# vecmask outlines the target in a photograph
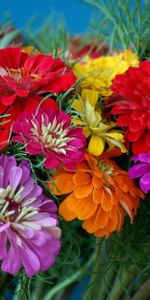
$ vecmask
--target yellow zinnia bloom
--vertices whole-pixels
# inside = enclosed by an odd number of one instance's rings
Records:
[[[98,97],[96,92],[84,88],[81,94],[81,98],[74,100],[72,106],[78,113],[73,119],[74,124],[79,125],[83,128],[84,135],[89,139],[88,148],[88,152],[94,156],[98,156],[102,154],[105,149],[105,144],[107,144],[109,150],[119,146],[122,152],[126,152],[126,148],[123,144],[123,135],[121,131],[116,128],[116,122],[109,122],[103,119],[101,111],[96,110],[95,107]]]
[[[30,55],[40,54],[41,52],[34,47],[29,45],[30,46],[27,46],[23,47],[23,51]]]
[[[134,67],[138,65],[138,59],[136,55],[134,54],[129,50],[125,50],[125,51],[115,56],[104,56],[94,59],[93,59],[88,56],[84,59],[84,61],[77,63],[74,67],[74,71],[77,78],[81,79],[81,88],[86,88],[94,90],[96,90],[100,97],[101,96],[106,97],[110,95],[111,93],[111,87],[112,81],[115,77],[117,74],[121,74],[125,72],[130,66]]]

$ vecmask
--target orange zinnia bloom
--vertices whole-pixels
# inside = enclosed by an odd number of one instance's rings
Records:
[[[120,231],[123,224],[125,215],[128,214],[132,223],[139,204],[139,197],[143,198],[144,194],[137,188],[133,180],[129,178],[127,173],[118,167],[113,161],[99,158],[95,158],[86,154],[85,161],[77,165],[77,169],[74,171],[70,171],[63,169],[59,170],[53,178],[54,184],[50,182],[48,184],[54,194],[59,195],[70,194],[59,206],[59,213],[66,221],[70,221],[76,218],[83,221],[83,228],[90,233],[94,233],[94,235],[99,237],[104,236],[108,238],[111,233],[115,231]]]

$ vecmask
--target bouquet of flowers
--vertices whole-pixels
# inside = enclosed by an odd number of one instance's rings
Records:
[[[132,29],[141,26],[141,41],[136,36],[132,39],[132,32],[127,28],[118,26],[116,30],[117,43],[122,39],[125,45],[124,49],[105,43],[101,32],[99,40],[94,35],[85,40],[81,37],[70,37],[66,48],[53,43],[52,50],[42,51],[36,42],[27,47],[28,38],[17,41],[12,28],[1,35],[0,64],[0,250],[1,272],[0,292],[3,298],[8,296],[6,286],[9,282],[9,292],[17,299],[67,300],[78,282],[86,276],[89,284],[85,289],[83,299],[88,300],[145,300],[150,298],[150,279],[150,238],[149,212],[150,206],[149,198],[150,184],[150,61],[148,57],[148,41],[146,23],[137,24]],[[98,6],[104,14],[103,20],[107,19],[113,23],[131,6],[127,2],[120,8],[121,1],[117,1],[118,8],[117,15],[114,15],[113,4],[109,3],[110,7],[98,0],[85,1]],[[134,8],[140,18],[140,7],[137,0]],[[131,27],[130,19],[126,19],[127,25]],[[145,41],[145,48],[140,44]],[[142,33],[142,25],[146,28]],[[141,9],[148,9],[146,5]],[[125,40],[121,34],[125,35]]]

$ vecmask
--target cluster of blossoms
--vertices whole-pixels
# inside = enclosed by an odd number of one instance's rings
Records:
[[[60,234],[59,215],[67,221],[78,219],[82,221],[83,228],[88,232],[100,237],[104,236],[108,238],[112,233],[120,231],[124,223],[124,219],[128,215],[132,224],[140,202],[150,189],[150,91],[149,85],[150,77],[150,61],[140,62],[132,50],[110,53],[108,47],[99,50],[95,44],[93,48],[88,44],[80,49],[75,48],[80,45],[80,38],[72,42],[71,48],[73,67],[68,66],[61,58],[55,58],[51,55],[42,54],[32,47],[8,47],[0,50],[0,198],[0,251],[1,267],[4,271],[15,275],[23,265],[27,275],[32,276],[38,272],[46,270],[54,263],[61,247]],[[115,162],[115,158],[123,154],[127,156],[131,144],[134,156],[130,159],[135,163],[128,172],[124,170]],[[22,145],[26,160],[19,162],[13,155],[14,149],[18,144]],[[57,216],[57,207],[54,201],[54,195],[59,196],[63,195],[64,200],[60,203]],[[46,190],[42,188],[40,179],[44,175]],[[138,187],[133,179],[140,178]],[[17,259],[13,260],[16,253]]]

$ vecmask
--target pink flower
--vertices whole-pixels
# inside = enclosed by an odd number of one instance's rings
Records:
[[[144,192],[144,193],[148,193],[150,190],[150,153],[143,153],[132,157],[132,162],[133,160],[136,164],[132,166],[129,170],[129,177],[134,178],[132,179],[139,178],[140,178],[139,183],[141,190],[145,191]]]
[[[45,105],[37,111],[32,113],[28,112],[23,112],[14,123],[13,129],[13,133],[18,134],[11,140],[25,144],[25,149],[30,155],[34,155],[43,154],[45,159],[44,160],[44,166],[48,169],[57,167],[62,165],[69,169],[74,169],[77,162],[80,162],[84,159],[85,137],[83,136],[82,129],[78,128],[71,128],[71,118],[63,111],[59,113],[58,106],[56,109],[56,101],[54,106],[54,100],[51,100],[52,102],[51,108]]]
[[[22,264],[25,269],[27,276],[32,276],[38,272],[46,270],[53,265],[60,249],[60,230],[57,225],[58,225],[56,214],[57,207],[53,201],[45,197],[42,192],[42,188],[38,185],[34,183],[33,179],[30,173],[30,165],[25,161],[21,162],[18,166],[15,157],[2,156],[0,158],[0,259],[2,262],[1,267],[2,271],[7,272],[14,275],[17,274]]]

